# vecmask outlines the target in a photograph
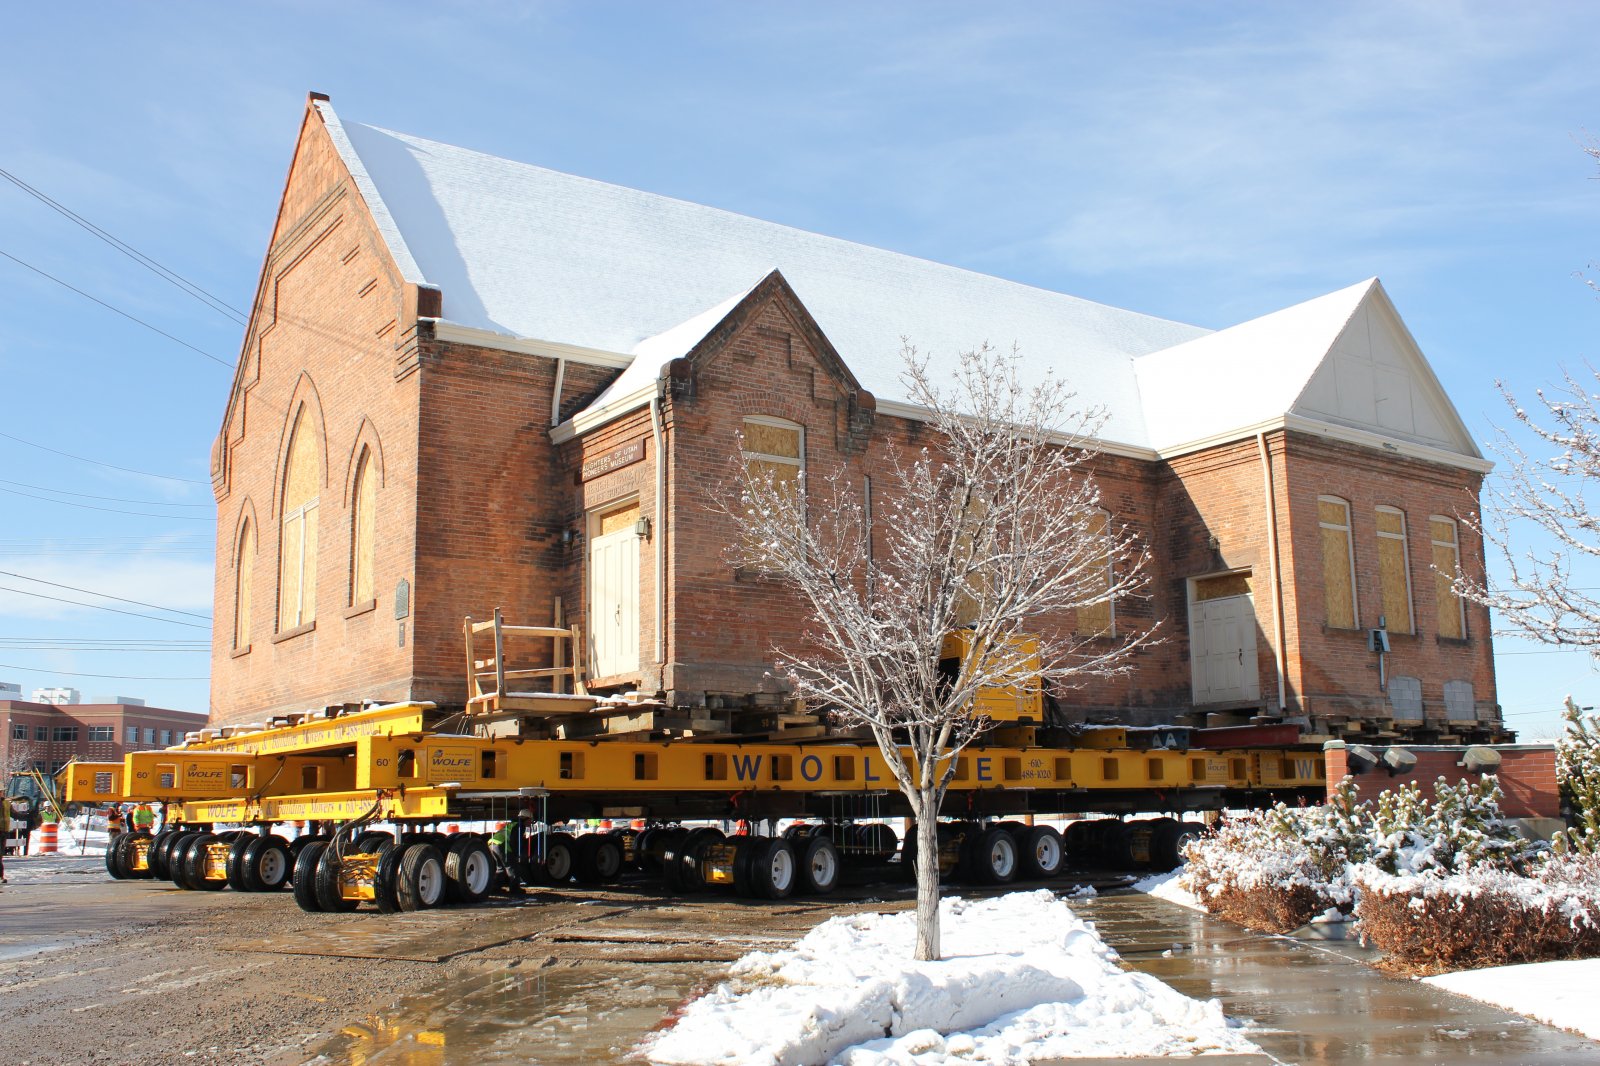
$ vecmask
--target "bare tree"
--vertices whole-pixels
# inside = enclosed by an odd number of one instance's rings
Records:
[[[883,482],[868,501],[859,474],[842,467],[818,479],[782,480],[764,463],[747,463],[725,509],[739,524],[741,562],[795,588],[810,610],[804,647],[776,650],[798,695],[850,724],[869,728],[916,820],[917,959],[940,958],[937,816],[961,751],[983,733],[989,721],[972,710],[985,689],[1069,684],[1084,676],[1125,672],[1133,649],[1150,640],[1149,632],[1112,632],[1107,604],[1143,591],[1147,554],[1127,527],[1108,519],[1090,468],[1103,415],[1077,407],[1076,395],[1057,379],[1028,387],[1019,377],[1019,357],[985,348],[963,354],[951,382],[935,383],[926,360],[908,346],[904,379],[931,432],[929,447],[889,449]],[[955,674],[940,669],[948,636],[960,632],[964,651]]]

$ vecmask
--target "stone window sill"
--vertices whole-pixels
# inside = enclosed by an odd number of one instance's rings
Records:
[[[355,604],[345,609],[342,616],[347,620],[375,611],[377,599],[373,598],[361,603]]]
[[[231,658],[237,659],[249,654],[251,650],[251,645],[247,645],[234,649],[231,653]]]
[[[313,620],[291,629],[280,632],[271,637],[271,642],[276,645],[314,631],[317,623]]]

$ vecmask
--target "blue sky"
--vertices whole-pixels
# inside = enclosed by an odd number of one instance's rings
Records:
[[[1600,9],[1581,4],[592,4],[89,4],[20,6],[7,11],[8,60],[0,69],[0,166],[238,309],[249,306],[307,90],[325,91],[349,118],[910,253],[1165,317],[1223,327],[1378,274],[1479,439],[1504,418],[1495,378],[1522,394],[1591,359],[1600,308],[1579,276],[1600,254],[1600,186],[1580,146],[1598,128]],[[204,710],[206,682],[207,660],[182,642],[206,639],[212,538],[206,467],[230,380],[222,366],[0,257],[0,434],[0,570],[191,613],[177,615],[0,574],[0,678]],[[0,179],[0,249],[226,362],[237,356],[239,324],[157,278]],[[1600,684],[1586,657],[1499,639],[1500,696],[1512,726],[1547,734],[1563,695],[1600,705]],[[166,623],[6,592],[11,587],[166,617]],[[86,650],[83,640],[139,642],[137,651]],[[120,468],[54,455],[11,437]]]

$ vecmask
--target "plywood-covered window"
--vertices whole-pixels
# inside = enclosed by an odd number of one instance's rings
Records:
[[[803,427],[780,419],[761,417],[750,417],[743,421],[743,455],[749,474],[756,479],[771,478],[775,484],[790,492],[800,491],[803,483],[804,449]]]
[[[237,649],[248,647],[251,641],[253,573],[257,539],[254,523],[246,518],[238,540],[236,554],[233,647]]]
[[[376,527],[376,476],[371,450],[364,448],[359,459],[352,492],[351,535],[351,572],[350,605],[364,604],[374,599],[375,586],[373,573]]]
[[[1322,495],[1318,500],[1319,520],[1323,561],[1327,625],[1338,628],[1356,628],[1358,614],[1355,587],[1353,543],[1351,538],[1350,506],[1344,499]]]
[[[319,496],[322,479],[320,455],[314,426],[303,408],[296,417],[287,454],[282,487],[278,630],[284,632],[315,620]]]
[[[1415,631],[1411,589],[1409,577],[1409,559],[1405,514],[1394,507],[1381,506],[1376,509],[1377,549],[1383,616],[1387,629],[1393,632],[1410,634]]]
[[[1086,517],[1084,531],[1091,554],[1087,563],[1085,589],[1097,597],[1079,609],[1077,628],[1081,634],[1109,636],[1114,634],[1114,607],[1110,594],[1112,579],[1112,563],[1109,550],[1110,540],[1110,517],[1107,511],[1097,510]]]
[[[1460,567],[1460,557],[1457,525],[1454,520],[1443,516],[1433,515],[1429,520],[1436,595],[1438,606],[1438,636],[1462,640],[1466,634],[1464,605],[1452,586]]]

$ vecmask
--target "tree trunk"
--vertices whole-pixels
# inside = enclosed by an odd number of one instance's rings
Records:
[[[932,961],[941,959],[939,912],[940,892],[940,861],[937,828],[937,802],[931,789],[923,789],[921,795],[923,816],[916,820],[917,845],[916,866],[917,903],[915,960]]]

